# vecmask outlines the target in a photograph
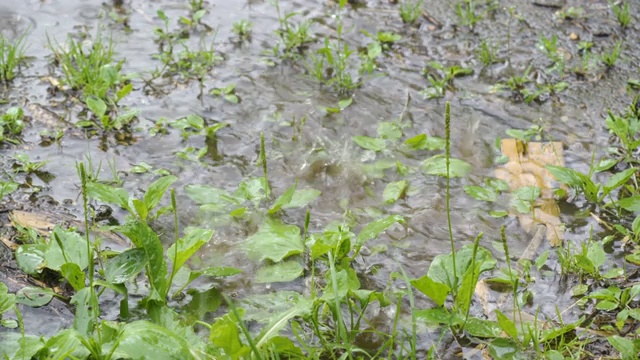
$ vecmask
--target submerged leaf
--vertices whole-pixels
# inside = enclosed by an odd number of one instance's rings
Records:
[[[289,260],[276,263],[276,264],[264,266],[257,271],[256,276],[256,283],[287,282],[294,280],[303,274],[304,269],[298,260]]]
[[[268,259],[274,262],[278,262],[292,255],[299,254],[304,251],[304,246],[300,234],[300,230],[297,226],[285,224],[279,219],[268,218],[260,227],[258,231],[247,239],[245,243],[245,247],[248,251],[250,255],[258,261]]]
[[[447,177],[446,156],[441,154],[442,155],[436,155],[430,158],[426,159],[423,163],[423,169],[427,174],[440,176]],[[451,158],[449,168],[449,177],[463,177],[467,175],[471,170],[471,165],[464,161],[459,159]]]
[[[384,231],[392,225],[396,223],[404,223],[403,217],[399,215],[392,215],[387,217],[376,220],[368,224],[361,230],[356,239],[356,246],[362,246],[367,240],[373,239],[377,237]]]
[[[405,195],[407,189],[409,185],[408,180],[401,180],[399,181],[388,183],[383,192],[383,198],[386,203],[393,203]]]
[[[366,136],[354,136],[352,139],[361,147],[367,150],[371,150],[376,152],[384,150],[386,147],[386,140],[379,138],[374,138]]]

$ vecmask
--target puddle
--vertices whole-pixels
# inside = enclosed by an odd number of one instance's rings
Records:
[[[269,176],[273,193],[279,195],[297,181],[300,189],[317,189],[323,194],[311,204],[310,232],[320,232],[329,222],[342,220],[347,207],[359,225],[369,222],[374,214],[402,214],[407,225],[392,227],[386,234],[367,244],[368,250],[386,249],[366,257],[365,264],[377,266],[376,275],[367,276],[371,288],[383,289],[400,263],[411,277],[421,277],[434,257],[450,251],[445,209],[445,179],[410,171],[408,194],[393,204],[385,204],[382,195],[387,184],[401,179],[390,169],[385,176],[373,176],[370,167],[378,160],[400,161],[410,168],[418,168],[424,157],[388,150],[375,153],[362,149],[351,138],[357,136],[376,137],[379,122],[396,121],[402,124],[402,141],[419,134],[444,137],[444,103],[451,101],[453,156],[472,164],[469,176],[451,181],[451,215],[458,246],[469,244],[483,231],[482,245],[502,257],[492,244],[500,240],[500,225],[506,225],[509,245],[515,255],[524,253],[533,235],[524,231],[515,217],[493,218],[487,212],[506,209],[501,204],[478,202],[464,193],[463,185],[480,185],[486,177],[496,176],[497,138],[506,138],[505,130],[540,126],[546,139],[562,145],[564,165],[586,173],[593,153],[598,158],[604,154],[610,137],[603,122],[607,109],[623,109],[632,99],[627,90],[627,79],[637,77],[640,49],[637,41],[624,41],[624,55],[613,69],[586,78],[575,76],[569,68],[577,63],[579,41],[570,40],[572,34],[599,50],[612,48],[618,38],[637,39],[637,24],[622,34],[604,2],[578,2],[590,16],[576,20],[558,20],[556,8],[539,6],[523,0],[512,2],[515,14],[501,7],[471,29],[457,25],[455,12],[449,1],[429,1],[428,15],[440,21],[439,27],[421,17],[418,27],[404,26],[399,19],[396,6],[387,1],[367,1],[356,10],[349,8],[344,17],[347,41],[363,49],[371,41],[360,32],[393,31],[403,38],[378,60],[380,76],[372,78],[354,93],[352,104],[338,114],[326,112],[343,99],[307,76],[304,62],[271,65],[273,58],[264,55],[276,42],[277,14],[269,2],[209,1],[202,21],[216,32],[198,31],[187,43],[212,43],[224,59],[205,78],[201,87],[196,81],[174,83],[162,78],[158,83],[164,94],[158,96],[139,76],[132,79],[134,91],[119,104],[139,111],[131,146],[118,145],[114,138],[87,137],[67,126],[80,120],[78,102],[64,102],[64,95],[54,93],[46,78],[61,76],[52,63],[47,37],[63,45],[67,36],[92,38],[98,33],[112,35],[116,59],[123,60],[123,72],[144,74],[162,66],[152,55],[159,52],[152,28],[163,25],[155,13],[162,8],[175,26],[175,20],[189,13],[184,1],[153,1],[131,0],[119,11],[111,1],[24,1],[0,8],[0,33],[12,39],[27,30],[29,64],[12,84],[0,89],[0,113],[10,106],[21,106],[31,118],[20,145],[2,148],[3,163],[19,152],[33,160],[46,161],[47,180],[32,177],[32,189],[16,192],[5,206],[32,210],[34,200],[50,196],[62,210],[81,219],[82,209],[75,163],[90,158],[93,164],[101,164],[100,178],[120,177],[129,193],[141,193],[156,177],[152,174],[135,174],[132,166],[144,163],[178,176],[176,185],[181,226],[206,226],[215,222],[211,215],[203,214],[183,190],[185,185],[202,184],[233,191],[242,180],[263,174],[258,162],[261,132],[265,135]],[[239,244],[258,227],[250,221],[217,227],[213,240],[199,253],[197,263],[241,267],[246,273],[224,281],[223,287],[243,295],[268,291],[265,285],[253,283],[255,264],[249,264]],[[568,89],[529,104],[512,99],[509,92],[497,92],[494,85],[532,66],[532,80],[541,84],[555,76],[547,71],[550,61],[537,46],[540,36],[557,35],[559,44],[570,56],[565,70]],[[173,120],[192,114],[200,115],[208,124],[223,122],[229,125],[217,131],[216,151],[195,162],[175,156],[188,146],[200,149],[207,146],[204,134],[182,139],[179,130],[171,129],[167,135],[150,136],[148,131],[161,119]],[[443,99],[425,99],[420,92],[428,83],[421,71],[431,61],[474,69],[474,75],[454,79],[455,90],[446,92]],[[555,276],[542,275],[532,288],[535,295],[530,310],[540,306],[542,315],[555,317],[556,308],[565,309],[574,301]],[[316,20],[310,31],[318,38],[336,31],[330,17],[336,6],[307,0],[282,3],[282,12],[299,11],[302,18]],[[573,219],[578,209],[561,204],[554,207],[552,223],[562,220],[569,230],[558,239],[578,244],[587,238],[591,228],[597,233],[605,230],[592,218]],[[477,59],[478,46],[483,38],[497,46],[498,63],[485,68]],[[237,43],[231,30],[234,22],[246,18],[254,24],[250,42]],[[207,94],[209,89],[235,84],[238,104]],[[40,132],[63,129],[65,134],[59,144],[40,146]],[[24,308],[26,332],[40,329],[39,315]],[[289,211],[284,217],[285,222],[303,226],[304,211]],[[171,234],[172,219],[161,218],[155,226]],[[303,292],[304,283],[295,282],[287,288]],[[113,20],[110,16],[126,16],[126,26]],[[546,239],[536,253],[552,248]],[[114,216],[122,221],[125,211],[116,209]],[[576,315],[570,309],[564,316],[571,322]],[[558,264],[549,264],[552,271],[559,272]],[[37,333],[55,333],[54,327]]]

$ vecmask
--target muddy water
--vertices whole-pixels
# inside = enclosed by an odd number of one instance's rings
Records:
[[[22,145],[1,150],[5,159],[16,153],[27,153],[31,159],[48,161],[45,168],[54,178],[49,181],[32,179],[43,190],[35,194],[14,194],[13,204],[28,204],[28,200],[49,195],[76,216],[81,214],[74,163],[90,156],[94,164],[102,162],[102,178],[111,178],[110,161],[124,181],[124,187],[134,194],[154,180],[153,174],[132,174],[131,166],[143,161],[157,168],[165,168],[180,178],[177,184],[183,225],[205,225],[214,221],[197,214],[196,206],[181,191],[186,184],[207,184],[231,190],[245,177],[261,174],[256,162],[259,151],[259,132],[266,133],[270,178],[276,195],[300,179],[299,188],[313,187],[324,193],[311,207],[313,232],[322,230],[330,221],[343,219],[345,202],[362,224],[371,220],[367,213],[400,213],[406,217],[407,227],[395,227],[370,246],[385,245],[388,251],[370,257],[365,263],[382,266],[369,285],[383,287],[399,262],[413,277],[424,274],[432,257],[449,251],[443,180],[416,172],[408,176],[412,187],[407,198],[392,205],[383,204],[382,191],[392,177],[368,178],[361,166],[372,161],[372,155],[354,145],[352,135],[376,136],[377,123],[402,118],[406,138],[417,134],[444,135],[443,115],[445,100],[452,101],[453,153],[474,166],[469,177],[452,181],[452,217],[457,244],[470,243],[479,232],[484,232],[483,245],[491,249],[505,223],[511,248],[514,254],[522,253],[532,235],[524,232],[515,219],[493,219],[485,213],[500,206],[478,202],[463,194],[462,185],[477,184],[493,174],[498,153],[494,145],[497,137],[505,137],[505,129],[542,125],[549,139],[564,142],[566,165],[585,172],[593,152],[601,156],[609,141],[602,117],[608,108],[621,109],[632,99],[626,90],[626,79],[636,77],[640,51],[637,41],[624,41],[623,57],[609,73],[599,68],[592,77],[577,78],[568,69],[579,62],[578,41],[569,40],[573,32],[583,41],[592,41],[597,52],[611,48],[617,39],[637,39],[637,25],[622,33],[605,1],[557,1],[564,5],[585,8],[583,18],[561,21],[555,14],[558,8],[535,5],[533,1],[495,2],[499,7],[471,28],[461,26],[449,1],[429,1],[425,9],[439,24],[421,18],[417,27],[402,25],[395,5],[387,1],[369,1],[345,13],[346,39],[354,46],[365,47],[369,40],[360,32],[392,31],[404,36],[391,52],[378,60],[381,76],[373,78],[354,94],[353,104],[340,114],[329,114],[322,108],[335,105],[342,98],[308,78],[300,64],[271,64],[264,52],[273,46],[278,25],[275,9],[266,1],[207,1],[204,22],[217,31],[198,33],[208,43],[213,40],[224,60],[204,82],[205,95],[201,97],[198,83],[174,84],[159,82],[166,95],[151,94],[139,78],[134,80],[135,91],[121,103],[140,112],[134,144],[127,146],[86,138],[68,129],[60,143],[44,147],[38,145],[40,131],[58,117],[71,122],[78,121],[79,107],[58,94],[51,95],[45,77],[61,75],[53,65],[47,38],[63,44],[67,36],[112,34],[118,59],[125,59],[124,72],[145,74],[162,65],[150,55],[159,52],[152,29],[162,25],[155,11],[163,9],[172,22],[189,13],[186,1],[125,1],[123,8],[114,8],[111,1],[0,1],[0,31],[11,39],[27,29],[29,65],[13,83],[0,90],[0,112],[12,105],[23,106],[32,120]],[[543,70],[551,64],[536,45],[540,36],[558,35],[558,45],[567,51],[566,91],[544,102],[527,104],[495,91],[493,86],[531,65],[536,82],[554,77]],[[175,154],[186,146],[205,147],[203,135],[184,142],[176,130],[165,136],[149,136],[148,129],[161,118],[174,119],[195,113],[210,121],[223,121],[231,125],[218,132],[218,158],[196,162],[179,159]],[[202,263],[242,267],[248,272],[225,285],[239,292],[263,291],[264,286],[251,287],[251,267],[237,246],[252,230],[230,225],[218,231],[212,243],[200,256]],[[418,92],[429,83],[420,73],[428,61],[473,68],[475,75],[454,80],[456,91],[447,93],[445,99],[427,100]],[[312,31],[318,38],[334,32],[335,3],[312,1],[281,1],[283,12],[298,11],[301,18],[315,20]],[[556,306],[567,308],[570,296],[553,276],[534,285],[534,306],[540,305],[543,314],[554,315]],[[593,221],[574,222],[574,207],[562,215],[568,226],[567,241],[584,241],[592,225],[596,233],[603,230]],[[475,54],[483,38],[498,46],[499,63],[483,69]],[[234,83],[241,101],[237,106],[206,94],[206,90]],[[255,24],[251,41],[240,44],[233,40],[232,23],[246,18]],[[298,138],[293,142],[294,129],[281,123],[307,116]],[[417,167],[421,160],[388,153],[386,157]],[[289,212],[284,219],[302,226],[304,212]],[[130,30],[110,19],[111,11],[127,17]],[[516,8],[512,16],[508,10],[510,4]],[[188,43],[198,44],[197,34]]]

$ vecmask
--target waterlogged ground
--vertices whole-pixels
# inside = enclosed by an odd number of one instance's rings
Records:
[[[517,260],[535,235],[524,231],[515,216],[496,218],[487,214],[492,210],[508,210],[506,195],[495,203],[480,202],[463,192],[463,185],[481,185],[499,166],[496,139],[508,137],[504,131],[542,126],[543,139],[562,142],[565,166],[587,173],[592,156],[603,157],[611,139],[603,121],[608,108],[619,113],[634,97],[626,81],[638,78],[639,49],[637,22],[622,32],[606,1],[501,1],[471,28],[463,25],[450,1],[429,1],[424,7],[429,18],[421,16],[415,27],[401,23],[396,5],[389,1],[368,1],[348,6],[343,15],[346,41],[354,48],[364,49],[371,40],[363,32],[391,31],[403,37],[377,59],[377,71],[351,95],[340,94],[312,79],[305,67],[309,60],[285,61],[269,53],[277,41],[278,15],[270,1],[207,1],[200,25],[185,43],[195,48],[213,43],[221,61],[200,82],[173,78],[149,79],[151,71],[162,68],[154,29],[163,25],[156,11],[164,10],[174,31],[179,18],[190,13],[186,1],[125,1],[121,8],[109,1],[0,1],[0,32],[11,39],[26,31],[28,65],[14,81],[0,90],[0,114],[13,105],[22,107],[29,119],[21,144],[3,147],[0,157],[7,176],[15,154],[25,154],[33,161],[46,161],[46,176],[30,176],[28,184],[4,199],[4,208],[68,213],[82,218],[82,205],[75,163],[89,158],[103,179],[121,178],[130,194],[140,194],[158,175],[154,171],[161,169],[178,177],[176,187],[181,226],[213,227],[214,239],[199,252],[194,266],[224,265],[243,269],[243,273],[219,282],[219,288],[237,298],[284,289],[308,292],[308,283],[301,278],[293,282],[260,284],[254,280],[259,264],[249,260],[243,242],[256,231],[263,218],[256,216],[229,223],[200,210],[184,189],[190,185],[209,185],[232,192],[246,178],[263,175],[259,160],[261,132],[265,138],[269,180],[276,197],[298,181],[298,189],[318,189],[322,194],[310,204],[310,232],[321,232],[331,221],[354,220],[356,229],[383,214],[401,214],[407,223],[393,226],[377,239],[367,243],[361,262],[363,288],[383,290],[392,274],[403,268],[413,279],[424,275],[433,257],[450,251],[445,204],[445,178],[425,174],[419,166],[424,159],[441,151],[412,153],[398,150],[400,142],[421,133],[444,138],[444,101],[451,101],[453,156],[472,164],[469,175],[451,182],[451,217],[456,245],[469,244],[483,231],[481,244],[503,260],[498,244],[501,226],[505,224],[511,255]],[[133,92],[122,100],[119,106],[139,111],[132,136],[124,141],[111,134],[89,137],[72,125],[86,116],[80,101],[55,90],[55,80],[61,76],[48,44],[56,42],[64,46],[67,36],[92,41],[99,34],[112,37],[116,60],[123,60],[123,73],[132,75]],[[557,258],[552,250],[544,272],[535,272],[536,282],[528,286],[534,296],[526,311],[553,318],[559,310],[568,323],[582,313],[570,307],[575,301],[569,290],[579,280],[562,278]],[[316,49],[325,35],[335,38],[336,4],[328,1],[281,1],[282,13],[298,12],[297,20],[312,20],[311,33],[317,41],[308,46]],[[596,240],[605,234],[605,228],[581,210],[582,202],[562,203],[560,219],[566,224],[565,243],[581,244],[592,231]],[[443,98],[427,99],[421,93],[430,83],[421,72],[430,61],[473,69],[473,75],[456,78]],[[566,81],[566,90],[526,103],[495,86],[528,69],[532,85]],[[26,332],[49,335],[72,324],[72,313],[62,305],[62,311],[23,310]],[[168,126],[168,134],[151,134],[159,122],[176,120],[189,115],[200,115],[208,124],[225,123],[213,143],[203,134],[183,138],[180,130]],[[595,54],[608,51],[622,39],[622,56],[609,71],[598,61],[584,77],[571,70],[581,64],[580,41],[592,42]],[[380,122],[400,123],[401,140],[387,140],[387,147],[379,152],[364,149],[354,142],[353,136],[376,137]],[[562,78],[538,45],[540,37],[556,35],[566,65]],[[389,205],[382,194],[388,183],[404,179],[410,183],[406,195]],[[487,67],[480,62],[478,52],[483,38],[496,47],[498,62]],[[240,42],[231,25],[242,18],[254,23],[250,40]],[[209,90],[234,84],[238,104],[210,94]],[[283,221],[303,227],[305,209],[286,210]],[[42,145],[40,132],[63,130],[64,136],[56,143]],[[154,226],[166,233],[167,245],[172,233],[172,218],[161,218]],[[116,295],[109,309],[109,296],[102,297],[105,318],[117,316]],[[584,9],[579,16],[562,19],[558,11],[572,7]],[[340,112],[327,111],[350,97],[353,103]],[[398,160],[409,168],[405,178],[394,171]],[[194,152],[209,147],[199,160],[194,153],[183,155],[189,146]],[[423,344],[426,349],[435,339],[425,331]],[[125,211],[114,207],[114,218],[123,220]],[[387,160],[390,170],[373,171]],[[140,164],[147,164],[152,170],[139,174]],[[551,248],[545,240],[535,254]],[[608,255],[619,259],[617,244]],[[394,314],[380,313],[381,324]],[[426,298],[418,298],[418,306],[429,306]],[[486,12],[487,6],[478,4],[477,13]],[[25,175],[17,175],[14,181],[25,182]],[[208,288],[205,279],[195,287]],[[631,14],[640,10],[632,1]],[[473,312],[482,313],[479,301]]]

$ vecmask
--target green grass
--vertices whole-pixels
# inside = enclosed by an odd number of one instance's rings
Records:
[[[25,58],[24,53],[26,49],[26,32],[12,42],[0,34],[0,82],[7,83],[14,79],[19,69],[21,64],[23,64]]]
[[[403,0],[399,5],[398,9],[401,18],[404,23],[409,24],[414,24],[418,20],[421,15],[423,0],[416,1],[410,0]]]

